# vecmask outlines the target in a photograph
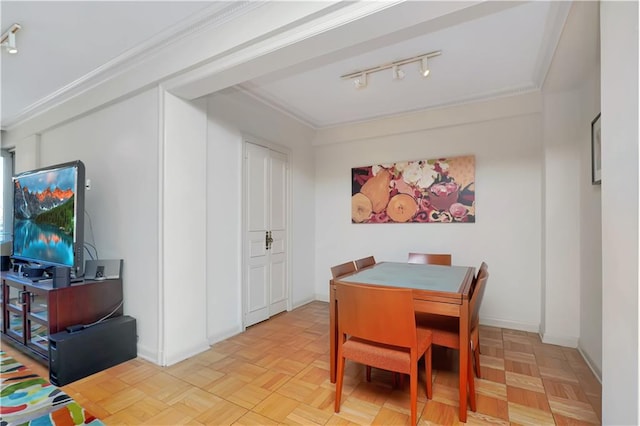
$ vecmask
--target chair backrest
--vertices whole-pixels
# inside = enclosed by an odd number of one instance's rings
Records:
[[[416,253],[410,252],[408,258],[408,263],[433,264],[440,265],[451,266],[451,254],[440,254],[420,253]]]
[[[487,263],[483,261],[481,264],[479,270],[478,268],[478,273],[476,275],[476,279],[484,269],[485,272],[488,272],[488,267]]]
[[[470,289],[470,294],[473,294],[478,279],[482,273],[487,274],[488,274],[488,267],[487,263],[483,261],[480,266],[477,273],[474,278]]]
[[[347,335],[379,343],[410,348],[415,348],[417,344],[416,324],[412,293],[411,289],[398,289],[340,283],[336,284],[336,298],[338,309],[338,324],[339,336]]]
[[[356,267],[353,261],[350,261],[345,263],[331,267],[332,278],[334,278],[334,279],[346,274],[351,273],[356,271]]]
[[[478,324],[479,320],[479,312],[481,303],[485,289],[489,274],[487,265],[483,262],[474,283],[472,287],[472,291],[471,298],[469,305],[470,319],[470,324],[473,326]]]
[[[355,262],[356,269],[359,270],[365,267],[371,266],[375,264],[376,262],[374,256],[364,257],[366,258],[357,259]]]

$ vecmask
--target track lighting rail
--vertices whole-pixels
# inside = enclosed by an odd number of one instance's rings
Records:
[[[440,51],[435,51],[424,54],[392,62],[374,67],[363,70],[352,72],[341,76],[340,78],[344,79],[348,79],[358,77],[364,74],[370,74],[392,68],[395,66],[400,66],[415,62],[421,61],[422,59],[426,58],[426,59],[438,56],[443,53]]]

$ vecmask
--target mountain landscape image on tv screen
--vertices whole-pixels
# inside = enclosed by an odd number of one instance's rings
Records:
[[[46,171],[16,178],[14,182],[14,256],[37,261],[73,266],[75,206],[76,170],[73,167]]]

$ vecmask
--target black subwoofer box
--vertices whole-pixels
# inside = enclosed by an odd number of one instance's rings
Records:
[[[119,316],[80,330],[71,332],[65,331],[53,334],[49,338],[49,368],[50,382],[56,386],[62,386],[136,357],[137,353],[136,319],[129,316]]]

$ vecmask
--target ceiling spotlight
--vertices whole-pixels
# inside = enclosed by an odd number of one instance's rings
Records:
[[[9,33],[8,38],[7,45],[7,49],[8,53],[13,54],[17,53],[18,51],[15,40],[15,33]]]
[[[366,87],[368,83],[367,80],[367,73],[362,73],[361,75],[353,80],[353,83],[356,89],[360,89]]]
[[[428,77],[430,73],[430,69],[428,67],[428,57],[423,57],[425,58],[422,58],[420,66],[420,71],[423,77]]]
[[[16,44],[16,32],[20,30],[21,26],[18,24],[13,24],[0,38],[0,45],[6,48],[7,52],[11,54],[17,53],[18,51]]]
[[[394,80],[402,80],[405,76],[405,72],[400,67],[416,62],[420,62],[420,70],[423,77],[427,77],[430,73],[427,62],[429,58],[440,56],[443,51],[434,51],[420,55],[411,57],[410,57],[392,62],[345,74],[340,77],[343,79],[351,79],[356,89],[367,87],[367,79],[368,75],[385,70],[392,69],[392,76]]]
[[[396,80],[400,80],[404,79],[405,75],[404,71],[401,69],[400,69],[398,65],[393,65],[393,79]]]

